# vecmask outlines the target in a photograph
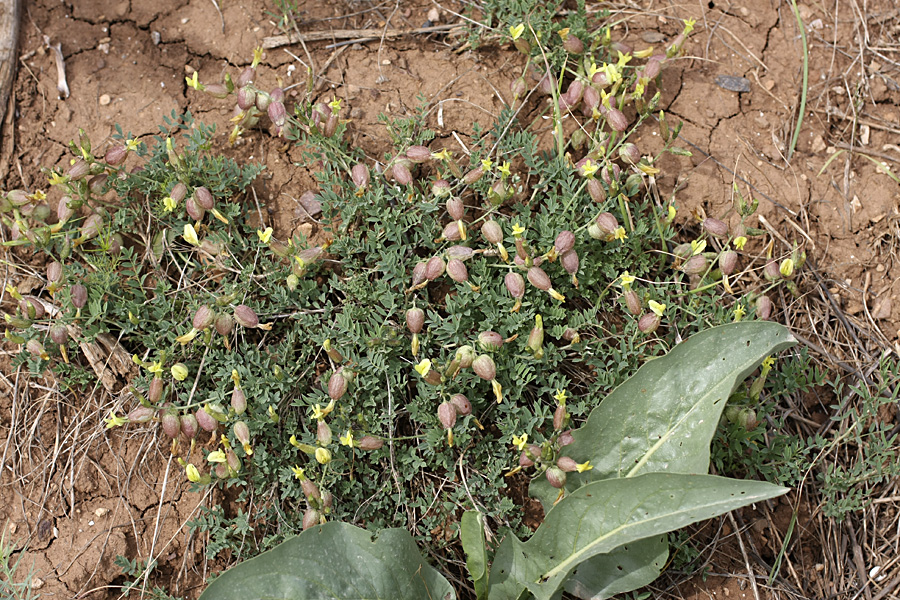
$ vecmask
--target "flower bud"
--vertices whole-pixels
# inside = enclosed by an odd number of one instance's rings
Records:
[[[195,438],[198,432],[198,423],[196,417],[191,414],[186,414],[181,416],[180,421],[181,433],[189,440]]]
[[[615,108],[612,108],[607,112],[605,117],[611,129],[618,132],[622,132],[626,130],[628,126],[628,119],[622,112]]]
[[[348,383],[342,372],[338,371],[331,375],[328,382],[328,394],[331,399],[335,401],[339,400],[347,393]]]
[[[728,236],[729,230],[728,225],[724,222],[718,219],[712,218],[707,218],[702,222],[702,226],[705,231],[711,235],[718,238],[724,238]]]
[[[619,229],[619,224],[616,218],[612,213],[604,212],[597,216],[595,223],[601,232],[605,241],[610,241],[615,239],[615,232]]]
[[[316,509],[312,508],[308,508],[304,513],[302,521],[302,528],[304,531],[312,527],[320,524],[321,515]]]
[[[655,332],[659,327],[661,320],[659,316],[652,312],[645,314],[639,319],[638,327],[641,332],[649,334]]]
[[[689,275],[699,275],[705,273],[709,265],[706,257],[701,254],[691,256],[682,266],[680,270]]]
[[[356,163],[351,170],[351,178],[358,191],[356,192],[359,194],[367,188],[369,183],[369,169],[364,163]]]
[[[432,153],[427,147],[420,145],[415,145],[408,148],[406,154],[407,158],[414,163],[423,163],[430,160]]]
[[[223,336],[229,336],[233,329],[233,325],[234,321],[230,315],[223,313],[217,316],[215,320],[214,327],[219,334]]]
[[[203,186],[195,188],[193,196],[197,205],[205,210],[213,210],[215,203],[215,199],[210,191]]]
[[[406,320],[407,326],[410,332],[416,334],[421,332],[424,325],[424,321],[425,315],[423,310],[417,307],[413,307],[406,312]]]
[[[52,341],[57,344],[60,345],[66,344],[68,340],[68,334],[66,326],[62,324],[58,323],[50,327],[49,331],[49,335]]]
[[[566,475],[563,470],[556,466],[548,468],[545,475],[548,481],[552,487],[559,489],[564,488],[566,481]]]
[[[327,423],[323,420],[317,422],[317,442],[322,446],[327,446],[331,443],[332,439],[332,433],[331,429]]]
[[[562,44],[564,49],[568,52],[574,54],[582,54],[584,51],[584,43],[577,37],[571,34],[568,34]]]
[[[330,450],[326,448],[320,447],[321,448],[316,448],[314,456],[317,462],[323,465],[330,463],[332,459],[332,454]]]
[[[457,414],[455,406],[450,402],[445,401],[440,404],[437,411],[439,419],[444,429],[450,429],[455,425],[457,418]]]
[[[725,250],[719,257],[718,264],[723,275],[731,275],[736,270],[738,263],[738,254],[732,250]]]
[[[196,420],[200,428],[208,432],[214,432],[218,426],[218,422],[202,407],[195,412]]]
[[[625,291],[623,295],[629,313],[635,316],[641,315],[642,309],[642,303],[638,294],[634,290],[630,289]]]
[[[485,331],[479,334],[478,341],[479,347],[486,352],[493,352],[499,349],[502,345],[504,341],[502,336],[500,334],[493,331]]]
[[[449,401],[453,406],[457,414],[461,416],[471,415],[472,411],[472,405],[465,395],[461,394],[454,394]]]
[[[451,196],[446,203],[446,208],[449,215],[452,220],[457,221],[461,220],[464,215],[465,207],[463,202],[459,197]]]
[[[774,308],[774,304],[768,296],[764,295],[756,299],[756,313],[758,318],[766,321],[770,319]]]
[[[539,360],[543,355],[542,347],[544,336],[544,330],[541,315],[536,315],[535,320],[535,325],[529,334],[526,344],[526,348]]]
[[[451,279],[459,283],[463,283],[468,281],[468,274],[467,269],[464,263],[457,259],[450,259],[447,263],[446,270]]]
[[[240,388],[235,388],[232,393],[231,398],[231,406],[237,415],[243,414],[247,408],[247,403],[245,394]]]
[[[233,313],[235,323],[236,322],[243,327],[248,328],[256,328],[259,324],[259,319],[255,312],[246,305],[241,304],[235,307]]]
[[[455,356],[455,360],[459,362],[460,368],[467,368],[471,367],[477,355],[474,348],[470,345],[464,345],[457,349]]]
[[[143,406],[139,406],[131,410],[126,416],[128,422],[135,423],[146,423],[152,420],[156,413],[156,410],[152,408]]]
[[[368,436],[364,436],[357,441],[355,445],[362,450],[366,450],[367,451],[380,449],[384,443],[382,439],[366,435]]]
[[[587,183],[587,187],[589,194],[594,202],[600,203],[606,200],[607,196],[605,189],[599,180],[595,178],[590,178]]]
[[[127,148],[123,145],[115,145],[108,149],[105,154],[104,161],[111,166],[118,166],[124,163],[128,153]]]
[[[426,279],[429,281],[433,281],[442,275],[445,269],[445,264],[441,257],[437,256],[434,256],[427,261],[424,274]]]
[[[554,248],[559,255],[561,255],[573,249],[575,241],[575,236],[571,231],[563,230],[557,236],[555,241]]]
[[[74,284],[70,290],[70,295],[72,303],[76,309],[82,309],[86,304],[88,297],[87,289],[82,284]]]
[[[488,381],[494,380],[496,376],[496,367],[492,358],[486,354],[482,354],[475,359],[472,365],[473,371],[481,378]]]
[[[161,421],[162,427],[164,434],[170,438],[175,438],[179,434],[181,426],[178,415],[173,411],[168,409],[162,414]]]
[[[641,160],[641,154],[637,146],[632,143],[627,143],[620,146],[618,151],[620,159],[625,163],[631,165],[635,165]]]

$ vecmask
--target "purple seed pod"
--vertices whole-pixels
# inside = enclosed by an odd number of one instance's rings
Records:
[[[439,385],[443,380],[441,373],[434,369],[430,369],[423,378],[425,382],[431,385]]]
[[[27,314],[30,319],[42,319],[46,313],[45,308],[41,300],[33,296],[24,296],[22,300],[20,301],[19,306],[23,313]]]
[[[577,254],[574,250],[571,250],[561,255],[560,262],[567,273],[574,275],[579,270],[579,258]]]
[[[422,284],[426,281],[425,273],[427,268],[427,262],[422,261],[416,264],[413,270],[412,277],[412,287],[414,288]]]
[[[572,434],[572,430],[568,430],[561,433],[558,439],[558,444],[559,442],[560,447],[564,447],[573,443],[574,442],[574,438]]]
[[[461,260],[455,259],[450,259],[447,263],[446,270],[451,279],[459,283],[464,283],[468,281],[468,274],[466,266]]]
[[[148,400],[153,404],[159,404],[163,397],[164,383],[162,379],[158,377],[151,380],[148,390]]]
[[[561,255],[574,248],[575,238],[574,234],[570,231],[564,230],[557,235],[554,245],[556,252]]]
[[[457,259],[463,261],[467,260],[474,255],[474,251],[470,247],[459,245],[449,247],[446,251],[446,255],[448,259]]]
[[[71,300],[76,309],[80,309],[84,307],[87,301],[88,297],[87,289],[81,284],[76,284],[71,287],[70,294]]]
[[[471,367],[477,355],[474,348],[470,345],[464,345],[457,349],[455,356],[455,360],[458,361],[460,368],[467,368]]]
[[[546,273],[539,267],[534,266],[529,269],[527,273],[527,279],[533,286],[543,291],[551,290],[552,284]]]
[[[248,66],[242,71],[235,82],[235,84],[238,88],[242,88],[252,83],[255,79],[256,72],[253,67]]]
[[[202,221],[205,215],[205,210],[201,207],[199,207],[195,201],[194,196],[187,199],[185,206],[188,216],[192,219],[196,221]]]
[[[157,411],[153,408],[142,406],[138,406],[131,410],[126,416],[129,422],[134,423],[146,423],[152,420]]]
[[[328,446],[332,440],[332,432],[330,426],[323,420],[317,422],[317,433],[316,435],[317,443],[322,446]]]
[[[237,103],[242,111],[246,111],[255,106],[257,93],[251,86],[244,86],[239,89],[237,96]]]
[[[301,481],[301,487],[303,491],[305,498],[310,499],[310,498],[321,499],[321,493],[318,487],[314,482],[307,478]]]
[[[432,193],[436,198],[440,198],[445,196],[450,193],[451,189],[449,182],[443,179],[439,179],[432,183]]]
[[[485,222],[481,229],[482,236],[491,244],[500,244],[503,240],[503,232],[501,227],[495,220],[490,220]]]
[[[231,398],[231,406],[237,415],[243,414],[247,408],[247,403],[245,394],[241,389],[235,388],[232,393]]]
[[[99,196],[103,194],[106,188],[109,176],[105,173],[101,173],[91,178],[88,183],[89,188],[92,194]]]
[[[601,177],[606,184],[611,185],[615,182],[619,182],[621,174],[621,168],[616,164],[604,165],[601,171]]]
[[[463,180],[464,184],[471,185],[475,183],[481,179],[484,174],[484,169],[480,166],[469,171],[464,175]]]
[[[552,95],[556,81],[554,76],[553,78],[549,72],[545,73],[538,83],[537,88],[540,93],[544,95]]]
[[[561,430],[564,426],[568,415],[567,414],[565,406],[561,404],[557,406],[554,412],[553,423],[553,428],[557,431]]]
[[[191,414],[186,414],[181,416],[180,421],[181,432],[185,437],[186,439],[190,440],[196,437],[199,427],[196,417]]]
[[[542,320],[539,314],[536,320],[536,324],[530,332],[526,342],[526,348],[538,359],[543,356],[543,352],[544,330]]]
[[[434,256],[427,261],[424,274],[426,279],[429,281],[433,281],[442,275],[445,269],[445,264],[442,258],[438,256]]]
[[[228,467],[225,463],[218,463],[213,470],[213,472],[216,476],[218,478],[222,480],[229,478]]]
[[[498,332],[490,331],[485,331],[479,334],[478,339],[479,348],[486,352],[493,352],[501,348],[504,342],[503,338]]]
[[[177,203],[181,202],[185,197],[187,192],[187,188],[184,183],[178,182],[172,189],[168,195]]]
[[[407,185],[411,183],[413,179],[409,168],[405,165],[397,161],[392,168],[394,179],[399,185]]]
[[[103,219],[101,215],[97,213],[91,213],[84,221],[80,229],[80,234],[83,239],[90,239],[96,236],[99,232],[103,225]]]
[[[605,201],[607,197],[606,192],[599,180],[592,178],[587,181],[587,187],[589,194],[594,202],[600,203]]]
[[[233,426],[233,432],[236,439],[243,445],[249,444],[250,434],[249,427],[246,422],[242,421],[237,421]]]
[[[230,335],[233,329],[234,322],[231,316],[225,313],[217,315],[214,326],[219,335],[226,336]]]
[[[234,452],[234,451],[229,448],[225,450],[227,464],[230,469],[235,473],[240,472],[242,466],[240,460]]]
[[[577,470],[577,464],[575,460],[570,457],[566,456],[561,456],[557,461],[556,465],[564,472],[573,472]]]
[[[616,218],[612,213],[604,212],[597,216],[595,223],[603,235],[603,239],[610,241],[614,239],[615,233],[619,228],[619,224]]]
[[[457,418],[457,414],[455,406],[450,402],[445,401],[439,405],[437,413],[442,426],[445,430],[450,429],[455,425]]]
[[[358,440],[355,445],[362,450],[366,450],[367,451],[380,449],[384,443],[382,439],[367,435],[362,437]]]
[[[676,246],[673,250],[673,255],[679,259],[684,260],[690,257],[693,253],[693,249],[690,243],[684,243]]]
[[[320,524],[321,516],[318,510],[312,508],[308,508],[304,513],[302,521],[302,528],[304,531],[312,527]]]
[[[724,238],[728,236],[729,230],[728,225],[724,222],[718,219],[712,218],[705,218],[702,224],[703,229],[707,231],[711,235],[718,238]]]
[[[39,340],[35,339],[31,339],[27,341],[25,348],[32,355],[40,357],[46,354],[46,352],[42,344]]]
[[[535,463],[528,455],[527,451],[523,450],[520,454],[519,459],[519,466],[524,468],[533,467]],[[533,454],[534,457],[539,456]]]
[[[648,79],[654,79],[659,75],[661,71],[662,61],[656,59],[656,57],[652,57],[646,64],[643,70],[642,76]]]
[[[367,189],[369,182],[369,169],[364,163],[356,163],[351,170],[351,178],[358,191],[361,191]]]
[[[171,410],[165,410],[161,418],[162,427],[164,434],[170,438],[174,438],[178,436],[181,426],[178,414]]]
[[[267,107],[267,114],[269,118],[276,127],[283,127],[285,123],[287,115],[287,112],[283,102],[271,101]]]
[[[769,260],[766,264],[764,268],[764,275],[767,280],[774,281],[781,279],[781,274],[779,264],[773,260]]]
[[[236,322],[243,327],[248,328],[256,328],[259,324],[259,319],[255,312],[246,305],[241,304],[235,307],[233,313],[235,323]]]
[[[431,152],[427,147],[420,145],[409,146],[407,150],[406,155],[411,162],[415,163],[423,163],[431,159]]]
[[[75,215],[75,211],[72,205],[73,201],[71,197],[67,195],[63,195],[60,199],[57,205],[57,217],[60,223],[65,223],[71,219]]]
[[[582,41],[576,36],[569,34],[563,42],[563,48],[568,52],[574,54],[582,54],[584,51],[584,45]]]
[[[331,509],[333,506],[333,502],[334,500],[333,495],[330,491],[326,491],[322,493],[322,502],[323,506],[327,509]]]
[[[451,241],[458,241],[462,239],[460,234],[459,227],[456,221],[454,221],[447,224],[444,228],[442,232],[442,238]]]
[[[78,181],[90,173],[90,164],[82,158],[78,158],[67,170],[66,174],[72,181]]]
[[[58,323],[49,328],[49,335],[52,341],[60,346],[68,342],[68,335],[67,328],[62,324]]]
[[[449,401],[453,406],[456,412],[460,416],[465,416],[472,413],[472,405],[465,395],[461,394],[454,394]]]
[[[656,314],[652,312],[643,315],[639,320],[638,327],[641,332],[649,334],[655,332],[658,328],[660,324],[660,317]]]
[[[218,423],[203,407],[199,407],[195,413],[196,420],[200,428],[208,432],[213,432],[218,428]]]
[[[421,308],[413,307],[406,312],[406,323],[410,332],[416,334],[422,331],[424,324],[425,313]]]
[[[347,392],[348,384],[347,380],[341,372],[337,371],[330,376],[328,383],[328,395],[332,400],[337,401],[341,399],[345,394]]]
[[[624,55],[633,53],[633,46],[625,42],[620,41],[612,44],[611,47],[614,51],[620,52]]]
[[[632,143],[626,143],[619,147],[618,153],[621,160],[625,163],[631,165],[637,165],[641,158],[641,152],[636,145]]]
[[[280,87],[277,87],[272,89],[269,95],[271,99],[271,102],[278,102],[283,103],[285,96],[284,89]]]
[[[709,264],[705,256],[701,254],[691,256],[682,266],[680,270],[689,275],[699,275],[706,272]]]
[[[510,272],[505,276],[504,281],[506,288],[512,297],[516,299],[520,299],[524,297],[525,291],[525,282],[523,277],[518,273]]]
[[[337,113],[332,112],[328,117],[326,121],[325,125],[323,129],[323,135],[326,137],[331,137],[335,134],[339,119]],[[279,130],[283,124],[278,126]]]
[[[125,162],[128,153],[127,148],[123,145],[116,145],[109,148],[105,153],[104,162],[111,166],[118,166]]]
[[[723,275],[731,275],[736,270],[738,263],[738,254],[733,250],[727,250],[721,254],[718,261],[719,267]]]
[[[567,328],[563,331],[562,339],[568,342],[573,343],[579,343],[581,340],[580,335],[578,331],[572,328]]]
[[[454,222],[463,219],[465,208],[463,201],[458,197],[451,196],[446,203],[446,208],[450,217]]]
[[[545,475],[548,481],[552,487],[559,489],[564,488],[566,481],[566,475],[563,470],[556,466],[548,468]]]
[[[611,108],[606,114],[606,120],[612,130],[619,132],[624,132],[628,126],[628,119],[622,112],[615,108]]]
[[[210,84],[206,84],[203,91],[218,99],[223,99],[227,97],[230,93],[228,89],[224,84],[218,83],[214,83]]]
[[[473,371],[481,378],[488,381],[494,380],[496,376],[496,366],[492,358],[486,354],[482,354],[477,357],[472,364]]]
[[[592,84],[584,87],[582,100],[583,102],[583,108],[582,108],[584,116],[589,116],[593,115],[593,111],[599,107],[601,98],[600,94]]]
[[[756,313],[758,318],[767,322],[771,317],[774,308],[774,304],[768,296],[764,295],[756,299]]]
[[[192,323],[193,328],[199,331],[203,331],[213,325],[216,319],[215,313],[206,305],[201,305],[195,313]]]
[[[637,316],[641,314],[642,310],[642,303],[638,294],[633,290],[629,289],[623,294],[626,306],[630,314]]]
[[[215,199],[210,191],[204,186],[195,188],[193,197],[198,205],[205,210],[212,210],[215,204]]]

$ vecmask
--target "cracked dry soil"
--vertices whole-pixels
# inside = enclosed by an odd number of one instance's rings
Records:
[[[801,5],[801,14],[809,25],[811,57],[809,103],[798,145],[790,166],[782,158],[792,130],[799,89],[801,51],[789,5],[773,0],[737,0],[726,5],[711,1],[694,7],[645,5],[649,12],[631,15],[614,33],[636,47],[671,39],[680,29],[680,18],[699,18],[689,55],[664,70],[662,107],[685,124],[681,134],[694,156],[664,158],[658,183],[664,197],[675,191],[682,225],[693,227],[693,212],[734,220],[730,190],[736,174],[743,190],[752,185],[765,220],[787,240],[806,246],[847,315],[871,319],[888,345],[896,345],[900,323],[897,242],[898,186],[866,160],[841,158],[818,174],[841,143],[854,143],[900,160],[896,139],[900,99],[896,68],[889,63],[856,65],[848,49],[861,31],[854,15],[826,13],[819,5]],[[217,124],[220,151],[243,161],[258,160],[268,167],[253,187],[264,210],[257,215],[285,238],[299,227],[314,235],[320,230],[299,204],[299,197],[316,186],[311,169],[301,166],[301,151],[262,131],[249,132],[236,148],[226,145],[231,105],[189,90],[183,77],[197,69],[202,81],[215,81],[247,64],[262,38],[280,33],[270,21],[273,4],[261,0],[233,3],[204,0],[143,2],[138,0],[35,0],[24,9],[13,105],[3,129],[0,175],[6,189],[43,187],[41,167],[63,164],[66,144],[83,126],[97,148],[105,147],[117,123],[137,137],[156,133],[164,115],[189,109],[198,121]],[[3,449],[0,521],[28,565],[33,561],[42,596],[50,598],[118,598],[124,580],[114,558],[155,559],[160,563],[152,581],[175,595],[197,597],[207,576],[223,565],[205,562],[203,540],[184,527],[201,503],[228,505],[223,493],[191,494],[160,437],[135,427],[80,437],[79,430],[96,431],[103,418],[95,399],[63,393],[49,371],[40,387],[31,384],[3,356],[0,405],[0,445]],[[486,127],[510,98],[509,83],[521,70],[525,61],[508,48],[489,45],[477,51],[455,52],[455,39],[425,36],[328,48],[324,41],[269,50],[259,71],[262,86],[302,82],[309,60],[318,77],[316,92],[323,101],[338,95],[349,109],[351,142],[372,157],[382,156],[389,138],[377,119],[379,113],[402,117],[416,108],[419,93],[429,102],[428,125],[438,133],[431,147],[463,152],[476,122]],[[433,4],[419,0],[372,10],[369,2],[298,3],[301,31],[357,28],[420,27]],[[694,579],[682,587],[683,598],[752,597],[732,578]],[[889,0],[869,4],[872,41],[897,35],[897,17]],[[72,97],[57,98],[55,65],[42,36],[62,45]],[[849,129],[850,94],[861,95],[869,125],[865,141]],[[717,75],[742,76],[750,81],[751,92],[730,92],[715,84]],[[40,290],[42,283],[24,269],[6,274],[21,291]],[[634,139],[647,154],[661,147],[654,126],[647,126]],[[521,120],[530,123],[541,111],[543,99],[531,98]],[[822,585],[812,567],[803,573],[810,590]],[[41,268],[28,254],[17,252],[14,263]],[[464,5],[449,0],[442,7],[460,13]],[[456,22],[456,16],[444,9],[443,22]],[[245,199],[250,214],[258,213],[252,198]],[[739,573],[742,564],[737,558],[727,563]],[[758,544],[770,544],[763,526]],[[768,521],[783,534],[786,523]],[[816,559],[800,555],[798,565]]]

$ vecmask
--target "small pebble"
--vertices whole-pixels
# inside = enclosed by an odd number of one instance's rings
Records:
[[[104,94],[99,97],[99,103],[101,106],[105,106],[110,104],[111,102],[111,98],[108,94]]]

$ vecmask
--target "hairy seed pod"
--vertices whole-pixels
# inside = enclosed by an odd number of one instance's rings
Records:
[[[589,117],[593,115],[594,110],[600,106],[601,97],[596,88],[592,85],[588,85],[584,87],[582,99],[582,111],[585,117]]]
[[[97,213],[91,213],[84,221],[80,229],[81,237],[86,240],[95,237],[103,226],[103,217]]]
[[[647,334],[655,332],[658,328],[660,324],[660,317],[651,311],[650,313],[645,314],[639,319],[638,326],[640,331]]]
[[[654,79],[659,75],[661,71],[662,61],[657,59],[657,57],[653,57],[645,64],[643,71],[643,77],[646,77],[648,79]]]
[[[559,489],[564,488],[566,481],[566,475],[563,470],[556,466],[548,468],[545,475],[548,481],[552,487]]]
[[[618,151],[620,159],[625,163],[629,165],[635,165],[640,161],[641,157],[640,151],[636,145],[632,143],[627,143],[620,146]]]
[[[206,305],[201,305],[195,313],[192,323],[193,328],[199,331],[204,331],[214,324],[216,317],[215,313]]]
[[[573,249],[575,241],[575,236],[571,231],[563,230],[557,236],[554,245],[556,252],[561,255]]]
[[[351,170],[351,178],[358,191],[362,191],[368,188],[369,181],[369,169],[364,163],[356,163]]]
[[[611,165],[604,165],[600,171],[602,180],[609,185],[619,182],[621,177],[621,169],[616,163]]]
[[[451,241],[457,241],[461,240],[461,236],[458,224],[456,221],[449,223],[444,227],[441,238]]]
[[[85,306],[88,298],[87,290],[83,284],[74,284],[70,290],[70,295],[72,303],[76,309],[80,309]]]
[[[248,306],[242,304],[235,307],[233,313],[234,321],[243,327],[248,328],[256,328],[259,324],[259,319],[255,312]]]
[[[104,162],[111,166],[118,166],[124,163],[128,153],[127,148],[123,145],[116,145],[109,148],[105,153]]]
[[[520,299],[524,297],[525,291],[525,282],[523,277],[518,273],[510,272],[505,276],[504,281],[506,288],[512,297],[516,299]]]
[[[572,430],[568,430],[561,433],[558,439],[558,442],[561,448],[562,447],[572,444],[574,442],[574,438],[572,434]]]
[[[451,279],[459,283],[465,283],[468,279],[468,274],[466,266],[461,260],[455,259],[450,259],[447,263],[446,270]]]
[[[584,43],[577,37],[573,35],[569,34],[563,42],[563,48],[568,52],[572,54],[576,54],[581,55],[584,51]]]
[[[476,168],[472,169],[465,174],[463,178],[463,183],[467,185],[471,185],[475,183],[481,179],[484,174],[484,170],[481,166]]]
[[[764,275],[767,280],[774,281],[781,279],[781,274],[779,265],[775,260],[771,260],[766,263],[764,270]]]
[[[66,174],[72,181],[78,181],[90,173],[90,164],[82,158],[78,158],[67,170]]]
[[[473,371],[481,378],[488,381],[494,380],[496,376],[496,366],[492,358],[486,354],[482,354],[475,359],[472,365]]]
[[[321,516],[318,510],[312,508],[308,508],[304,513],[302,521],[302,528],[304,531],[312,527],[320,524]]]
[[[596,218],[595,223],[606,241],[610,241],[614,239],[615,233],[619,228],[619,224],[616,218],[612,213],[605,212],[602,213]]]
[[[394,179],[400,185],[407,185],[412,183],[413,178],[409,168],[404,164],[397,162],[392,168]]]
[[[544,95],[552,95],[556,80],[549,72],[543,75],[539,81],[537,87],[538,92]]]
[[[527,273],[527,279],[533,286],[543,291],[551,290],[552,284],[546,273],[540,267],[534,266],[529,269]]]
[[[622,112],[615,108],[611,108],[606,114],[606,120],[612,130],[618,132],[622,132],[626,130],[628,126],[628,119]]]
[[[230,315],[222,313],[217,316],[215,320],[214,327],[219,334],[226,337],[232,333],[234,321]]]
[[[247,403],[245,394],[240,388],[235,388],[232,393],[230,403],[236,414],[239,415],[243,414],[247,408]]]
[[[256,72],[255,68],[248,66],[241,72],[235,82],[236,87],[243,88],[253,83],[254,79],[255,81]]]
[[[521,467],[526,468],[533,467],[535,463],[528,455],[528,451],[524,450],[520,453],[518,465]],[[537,455],[531,454],[536,457]]]
[[[213,432],[218,428],[218,423],[203,407],[199,407],[195,413],[195,417],[200,428],[208,432]]]
[[[503,232],[501,227],[495,220],[490,220],[485,222],[481,229],[482,234],[486,241],[492,244],[500,244],[503,240]]]
[[[451,188],[449,182],[443,179],[439,179],[432,183],[432,194],[437,198],[441,198],[446,196],[450,194]]]
[[[138,406],[130,411],[126,416],[129,423],[146,423],[151,421],[155,415],[157,411],[153,408],[142,406]]]
[[[199,427],[196,417],[191,414],[186,414],[181,416],[180,421],[181,431],[186,439],[190,440],[196,437]]]
[[[244,86],[239,89],[237,95],[237,103],[242,111],[246,111],[255,106],[256,102],[256,91],[250,86]]]
[[[64,324],[57,323],[49,328],[49,335],[52,341],[57,344],[60,345],[66,344],[68,340],[68,333],[67,329]]]
[[[416,287],[422,284],[426,281],[425,273],[427,268],[427,262],[422,261],[416,264],[413,270],[412,277],[412,287]]]
[[[332,432],[330,426],[323,420],[317,422],[317,433],[316,435],[317,443],[324,447],[329,445],[332,440]]]
[[[706,218],[702,223],[702,227],[711,235],[718,238],[724,238],[728,236],[729,229],[727,224],[723,221],[713,218]]]
[[[236,439],[243,445],[248,445],[250,440],[250,434],[249,427],[246,422],[242,421],[237,421],[233,426],[233,432]]]
[[[22,300],[20,301],[19,306],[23,313],[27,315],[31,319],[42,319],[46,313],[46,310],[41,300],[33,296],[24,296]]]
[[[598,179],[592,178],[587,181],[587,187],[589,194],[594,202],[600,203],[605,201],[607,197],[606,191],[601,183]]]
[[[756,313],[758,318],[767,322],[770,318],[774,309],[774,305],[771,299],[768,296],[764,295],[756,299]]]
[[[445,264],[442,258],[438,256],[434,256],[427,261],[424,274],[426,279],[429,281],[433,281],[442,275],[445,269]]]
[[[362,437],[357,441],[355,445],[362,450],[366,450],[367,451],[380,449],[384,443],[382,439],[367,435]]]
[[[444,429],[450,429],[455,425],[457,418],[457,414],[456,409],[452,403],[444,401],[440,404],[437,411],[438,417]]]
[[[170,438],[176,438],[180,432],[181,426],[178,414],[171,410],[165,410],[161,418],[162,427],[164,434]]]
[[[570,250],[561,255],[560,262],[567,273],[572,274],[577,273],[580,264],[578,255],[574,250]]]
[[[736,270],[738,263],[738,254],[733,250],[727,250],[721,254],[718,261],[719,267],[723,275],[731,275]]]
[[[193,196],[198,205],[205,210],[212,210],[215,204],[215,199],[211,192],[204,186],[195,188]]]
[[[328,382],[328,394],[331,399],[337,401],[341,399],[345,394],[347,392],[348,384],[347,380],[342,373],[339,371],[332,374]]]
[[[60,223],[67,223],[75,214],[75,210],[72,205],[74,201],[70,196],[64,194],[60,199],[57,205],[57,217]]]
[[[178,182],[172,189],[169,194],[169,195],[176,203],[180,203],[185,197],[187,192],[187,188],[184,183]]]
[[[574,107],[581,101],[584,90],[584,83],[580,80],[576,79],[571,82],[562,97],[568,105]]]
[[[194,197],[187,198],[185,205],[185,209],[187,213],[190,218],[196,221],[202,221],[205,215],[205,210],[197,204]]]
[[[693,253],[693,249],[690,243],[684,243],[676,246],[673,250],[673,255],[678,259],[684,260],[690,257]]]
[[[431,159],[431,152],[427,147],[420,145],[415,145],[408,148],[406,154],[407,158],[414,163],[423,163]]]
[[[154,377],[151,381],[148,390],[148,399],[151,404],[159,404],[163,398],[164,387],[164,383],[162,379],[158,377]]]
[[[424,324],[425,313],[421,308],[413,307],[406,312],[406,323],[410,332],[416,334],[422,331]]]
[[[446,203],[446,208],[449,215],[452,220],[457,221],[461,220],[464,215],[465,207],[463,202],[459,197],[451,196]]]
[[[630,289],[625,291],[623,295],[627,309],[632,316],[637,316],[641,314],[642,310],[642,303],[638,294],[633,290]]]
[[[484,331],[479,334],[478,339],[479,348],[486,352],[493,352],[501,348],[504,341],[503,337],[499,333],[492,331]]]
[[[475,349],[470,345],[463,345],[457,349],[455,356],[455,360],[459,362],[460,368],[467,368],[471,367],[477,355]]]
[[[272,123],[277,127],[283,127],[286,121],[287,113],[284,103],[280,101],[271,101],[267,106],[266,112]]]
[[[463,261],[467,260],[474,255],[474,251],[470,247],[459,245],[449,247],[446,251],[446,255],[448,259],[457,259]]]
[[[699,275],[705,273],[709,265],[706,257],[701,254],[691,256],[682,266],[680,270],[689,275]]]
[[[554,412],[553,423],[554,430],[559,431],[564,427],[568,416],[565,405],[561,404],[557,406]]]
[[[472,413],[472,405],[465,395],[461,394],[454,394],[449,401],[453,406],[457,414],[461,416],[465,416]]]
[[[520,78],[515,79],[510,82],[510,92],[514,100],[523,97],[527,91],[527,87],[525,79],[522,77],[518,77]]]
[[[310,498],[321,499],[321,493],[318,487],[314,482],[307,478],[301,481],[301,487],[305,497],[308,501]]]
[[[106,173],[101,173],[91,178],[88,183],[88,186],[92,194],[99,196],[105,192],[109,177]]]
[[[561,456],[557,461],[556,465],[564,472],[573,472],[577,470],[577,464],[575,460],[570,457],[566,456]]]
[[[25,348],[29,353],[35,356],[41,357],[47,354],[43,345],[39,340],[35,339],[31,339],[27,341]]]
[[[536,324],[530,332],[526,342],[526,348],[538,359],[543,356],[544,329],[541,317],[537,315],[536,320]]]

